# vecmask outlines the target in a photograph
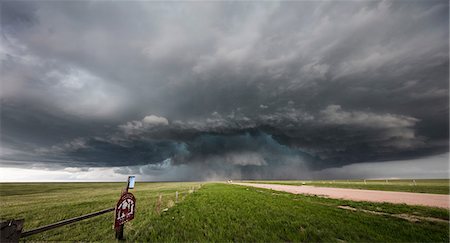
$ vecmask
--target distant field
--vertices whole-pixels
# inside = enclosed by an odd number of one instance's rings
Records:
[[[271,180],[248,180],[242,182],[253,183],[265,183],[272,184],[295,185],[304,185],[326,187],[346,188],[363,189],[372,190],[397,191],[423,193],[445,194],[449,194],[449,187],[450,179],[415,179],[415,184],[412,178],[408,180],[387,180],[366,180],[364,183],[364,180],[285,180],[281,181]]]
[[[200,183],[137,183],[133,192],[137,199],[137,214],[135,219],[127,224],[125,230],[126,239],[132,241],[196,241],[200,242],[209,241],[281,242],[290,241],[360,241],[449,242],[448,224],[449,211],[444,209],[399,205],[355,202],[292,194],[241,186],[218,183],[203,184],[200,189],[193,193],[188,193],[192,186],[199,188]],[[0,218],[25,218],[25,227],[28,229],[113,206],[118,198],[123,183],[50,183],[46,184],[0,184],[1,208]],[[66,226],[27,238],[31,240],[114,241],[112,228],[113,212],[108,214]],[[163,196],[163,208],[173,206],[167,212],[155,213],[155,205],[160,192]],[[397,217],[397,215],[423,217],[417,222],[413,222]],[[176,190],[180,191],[180,201],[177,205],[173,203]],[[337,206],[348,206],[341,209]]]

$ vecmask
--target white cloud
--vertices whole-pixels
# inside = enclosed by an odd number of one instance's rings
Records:
[[[369,112],[353,111],[349,112],[342,109],[340,105],[330,105],[320,112],[322,116],[321,121],[328,124],[345,125],[356,125],[368,127],[381,128],[386,128],[411,127],[415,125],[419,120],[413,117],[406,116],[393,114],[378,114]]]
[[[119,128],[123,130],[126,134],[138,134],[148,129],[156,127],[165,126],[169,125],[169,123],[167,119],[166,118],[153,115],[148,115],[150,116],[145,116],[142,120],[138,121],[131,121],[119,126]]]
[[[121,90],[115,85],[101,78],[86,70],[75,67],[70,67],[63,71],[59,70],[52,70],[46,74],[47,82],[52,81],[53,85],[49,86],[52,97],[62,102],[57,102],[61,109],[69,113],[83,116],[96,117],[110,117],[121,110],[124,107],[125,101],[122,96]]]
[[[167,125],[169,124],[167,119],[166,118],[153,115],[151,115],[143,118],[142,121],[143,123],[149,126],[154,126]]]
[[[41,168],[34,168],[30,169],[18,168],[0,167],[0,182],[65,182],[88,181],[126,181],[127,175],[115,173],[113,167],[102,167],[82,169],[82,170],[69,167],[64,169],[56,170],[49,170]]]

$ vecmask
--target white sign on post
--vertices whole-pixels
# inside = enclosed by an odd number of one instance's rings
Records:
[[[129,176],[128,181],[128,189],[133,189],[135,185],[135,176]]]

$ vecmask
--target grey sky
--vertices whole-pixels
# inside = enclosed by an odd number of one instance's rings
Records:
[[[316,174],[327,178],[346,176],[344,172],[332,169],[365,164],[394,163],[407,160],[427,163],[426,158],[449,154],[449,1],[334,1],[237,2],[53,1],[1,1],[1,158],[3,168],[59,170],[70,168],[111,168],[116,173],[141,173],[161,180],[175,178],[193,179],[202,177],[281,178],[307,177]],[[448,158],[438,163],[448,169]],[[348,168],[348,176],[355,177],[353,170]],[[394,166],[402,177],[409,176]],[[212,176],[200,176],[199,172]]]

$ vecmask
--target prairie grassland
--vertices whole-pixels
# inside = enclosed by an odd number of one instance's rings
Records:
[[[292,194],[261,189],[220,183],[204,183],[199,190],[189,194],[191,187],[200,187],[200,183],[138,183],[132,191],[137,200],[137,214],[134,220],[125,225],[125,239],[132,241],[184,242],[189,241],[208,242],[213,241],[224,242],[235,241],[254,242],[321,241],[329,242],[346,241],[366,242],[370,241],[421,242],[449,242],[448,223],[449,211],[444,209],[388,204],[356,202]],[[87,213],[114,206],[119,196],[123,183],[46,183],[44,184],[0,184],[1,199],[1,218],[25,218],[25,228],[28,229]],[[114,232],[112,228],[113,212],[104,215],[32,236],[26,240],[87,241],[114,241]],[[169,208],[159,213],[155,210],[159,194],[164,195],[161,209]],[[411,215],[425,220],[413,221],[396,217],[396,215]],[[179,203],[174,203],[175,191],[179,191]],[[350,207],[355,210],[346,210],[338,206]],[[383,212],[378,214],[370,212]]]
[[[449,187],[450,179],[418,179],[384,180],[365,180],[361,179],[359,180],[247,180],[242,182],[251,183],[263,183],[272,184],[295,185],[304,185],[324,187],[348,188],[359,189],[393,191],[413,192],[420,193],[449,194]]]
[[[215,241],[222,242],[226,241],[259,242],[313,241],[336,242],[348,241],[367,242],[448,242],[449,238],[448,225],[448,210],[422,207],[414,207],[401,205],[355,202],[292,194],[243,186],[220,184],[207,184],[203,188],[181,203],[150,223],[149,231],[129,232],[130,240],[145,241]],[[442,222],[424,221],[411,222],[393,215],[413,215],[443,219]],[[350,211],[338,207],[344,205],[358,210]],[[367,212],[369,211],[386,213],[382,215]]]
[[[25,231],[59,221],[108,208],[114,207],[126,183],[1,183],[0,188],[0,205],[2,209],[0,213],[0,219],[25,219]],[[135,189],[129,190],[136,196],[137,212],[136,217],[127,227],[131,229],[138,227],[146,227],[146,223],[159,216],[155,209],[159,196],[162,195],[161,211],[174,203],[175,199],[175,192],[179,191],[179,201],[188,196],[191,189],[200,187],[201,183],[194,182],[146,183],[137,182]],[[47,240],[94,241],[114,241],[113,219],[114,211],[106,214],[38,234],[25,238],[31,240]]]

